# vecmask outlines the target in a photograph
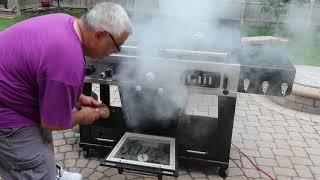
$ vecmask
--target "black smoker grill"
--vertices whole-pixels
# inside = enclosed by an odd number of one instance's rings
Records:
[[[80,126],[80,145],[88,156],[90,149],[101,149],[110,154],[100,163],[103,165],[118,168],[120,173],[127,170],[138,172],[158,174],[159,178],[163,175],[178,176],[178,162],[196,163],[220,167],[220,175],[225,178],[229,163],[229,158],[236,102],[237,92],[272,95],[273,96],[285,96],[291,93],[295,73],[295,69],[287,58],[281,53],[258,47],[239,47],[229,51],[196,50],[170,49],[160,49],[156,56],[150,56],[142,63],[153,64],[146,68],[139,68],[144,57],[138,56],[139,49],[134,41],[128,41],[120,54],[114,54],[100,61],[88,60],[87,65],[87,75],[85,81],[84,94],[91,95],[92,83],[100,83],[100,97],[104,104],[110,105],[110,85],[118,85],[120,94],[122,107],[111,107],[111,117],[105,120],[100,120],[89,126]],[[137,154],[137,164],[122,157],[117,159],[116,156],[120,157],[119,152],[124,150],[124,145],[130,137],[137,141],[136,137],[145,137],[142,135],[149,135],[158,140],[148,139],[152,141],[160,141],[158,137],[169,138],[167,144],[175,143],[174,155],[170,161],[171,169],[164,166],[154,166],[153,162],[148,166],[151,155],[143,154]],[[214,95],[218,96],[218,118],[189,115],[183,114],[185,104],[184,99],[179,100],[179,106],[177,106],[171,95],[172,91],[171,87],[179,84],[176,88],[185,87],[181,92],[181,97],[186,97],[193,93]],[[157,111],[158,107],[170,114],[161,116]],[[131,119],[139,119],[140,125]],[[177,70],[171,72],[171,68]],[[132,148],[129,153],[133,152]]]

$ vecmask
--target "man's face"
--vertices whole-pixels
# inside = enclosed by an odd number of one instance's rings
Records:
[[[120,49],[121,51],[121,46],[127,39],[129,35],[129,31],[125,31],[117,38],[113,37],[109,32],[102,30],[96,30],[92,35],[90,46],[91,48],[88,49],[88,56],[98,59],[101,59],[113,53],[118,53]]]

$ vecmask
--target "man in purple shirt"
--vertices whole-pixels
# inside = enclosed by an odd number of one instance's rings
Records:
[[[85,56],[99,59],[112,53],[120,51],[121,46],[126,40],[131,32],[131,23],[124,9],[119,5],[112,3],[102,3],[97,5],[86,14],[79,19],[65,14],[53,14],[32,18],[16,24],[1,32],[0,33],[0,176],[6,179],[82,179],[80,174],[63,171],[55,162],[53,153],[48,147],[52,139],[50,131],[68,129],[78,124],[90,124],[97,120],[102,113],[98,111],[102,104],[92,98],[82,94],[82,90],[85,73]],[[71,111],[76,106],[82,108],[76,112]]]

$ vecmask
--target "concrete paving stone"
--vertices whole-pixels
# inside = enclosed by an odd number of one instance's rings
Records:
[[[210,180],[207,178],[194,178],[194,180]]]
[[[320,175],[320,167],[318,166],[308,166],[312,173],[316,175]]]
[[[78,144],[74,144],[73,147],[73,151],[79,151],[77,152],[81,151],[82,151],[82,150],[79,145],[79,142],[76,143]]]
[[[287,134],[273,133],[272,136],[275,140],[290,140],[290,136]]]
[[[125,176],[120,174],[116,174],[118,175],[111,176],[110,179],[111,180],[125,180]],[[146,179],[145,177],[144,179]]]
[[[318,155],[310,155],[310,158],[314,165],[319,166],[319,172],[320,170],[320,156]]]
[[[269,148],[259,148],[259,151],[262,158],[274,158],[274,155],[271,149]]]
[[[311,121],[311,115],[307,113],[301,112],[298,111],[295,116],[295,118],[304,120]]]
[[[281,134],[286,134],[287,136],[288,133],[284,127],[280,126],[273,126],[273,128],[274,128],[276,133]]]
[[[276,156],[276,159],[280,167],[291,168],[293,168],[293,166],[289,158],[290,157],[280,156]]]
[[[320,135],[315,133],[308,133],[302,132],[301,134],[305,139],[309,139],[307,138],[312,139],[320,139]]]
[[[104,176],[105,175],[109,177],[113,176],[117,174],[118,174],[118,170],[115,168],[112,168],[108,169],[108,170],[104,172]]]
[[[228,169],[229,173],[229,177],[231,178],[233,176],[237,176],[244,175],[241,169],[239,168],[230,168]]]
[[[81,171],[81,175],[84,177],[88,177],[95,171],[93,169],[89,168],[83,168]]]
[[[261,133],[260,131],[259,135],[260,137],[263,141],[273,141],[273,138],[270,133]]]
[[[304,125],[302,124],[301,126],[304,131],[304,132],[315,133],[316,133],[315,129],[310,125]]]
[[[67,138],[75,137],[74,136],[75,133],[73,132],[66,132],[65,134],[64,132],[64,137]]]
[[[63,134],[59,133],[55,133],[52,135],[53,139],[58,140],[59,139],[63,139],[64,138]]]
[[[255,157],[253,158],[260,157],[261,157],[260,152],[258,150],[246,149],[245,151],[248,156],[251,157]]]
[[[264,116],[271,116],[272,115],[272,111],[268,109],[261,109],[260,107],[260,111],[263,117]]]
[[[310,155],[320,155],[320,148],[305,148],[305,151]]]
[[[251,140],[243,140],[244,147],[247,149],[258,149],[255,141]]]
[[[71,138],[67,138],[66,140],[66,144],[75,144],[77,140],[77,138],[73,137]]]
[[[75,167],[76,163],[76,160],[74,159],[68,159],[64,161],[64,167],[66,168],[70,168]]]
[[[260,111],[246,110],[245,109],[245,113],[248,115],[257,115],[257,116],[261,115]]]
[[[253,111],[259,111],[260,110],[258,106],[256,105],[249,105],[249,109]]]
[[[277,166],[278,164],[276,160],[275,159],[265,158],[255,158],[256,161],[259,166]]]
[[[304,149],[305,148],[299,147],[291,147],[291,149],[294,154],[294,156],[299,157],[308,157],[308,155]]]
[[[288,123],[287,123],[285,118],[282,117],[282,115],[277,117],[281,117],[284,119],[282,120],[277,120],[275,116],[274,118],[276,119],[272,120],[271,119],[271,124],[274,126],[279,126],[284,127],[288,126]]]
[[[293,156],[293,154],[291,150],[289,149],[272,149],[273,153],[278,156]]]
[[[192,177],[189,175],[181,175],[183,176],[179,176],[178,179],[179,180],[192,180]]]
[[[254,127],[246,126],[245,129],[245,133],[249,135],[254,135],[254,136],[258,135],[258,131],[256,127]]]
[[[54,147],[54,153],[59,153],[59,148],[58,147]]]
[[[207,179],[212,180],[223,180],[223,178],[217,175],[211,175],[207,177],[209,178]],[[185,180],[186,179],[182,179],[180,180]],[[179,180],[181,179],[177,179]],[[228,179],[229,179],[229,178],[228,177]]]
[[[310,146],[308,147],[315,148],[320,148],[320,143],[315,139],[305,139],[306,143]]]
[[[262,120],[274,120],[274,119],[273,115],[261,115],[257,117],[259,118],[257,119]]]
[[[260,166],[261,169],[263,169],[263,171],[267,173],[269,175],[273,177],[275,177],[275,175],[272,167],[266,166]],[[261,172],[258,173],[260,173],[260,177],[263,179],[270,179],[270,177],[269,177],[265,174]]]
[[[235,116],[246,116],[246,114],[244,110],[236,110],[235,114],[237,115]]]
[[[72,151],[72,145],[63,145],[59,147],[59,152],[63,153],[64,152],[68,152]]]
[[[243,169],[243,171],[246,177],[251,178],[260,178],[260,174],[259,174],[258,170],[254,169]]]
[[[318,115],[311,115],[311,120],[314,122],[320,123],[320,116]]]
[[[261,138],[255,134],[241,134],[243,140],[261,140]]]
[[[59,139],[55,140],[54,138],[53,142],[54,146],[59,146],[67,144],[66,143],[65,139]]]
[[[56,161],[60,161],[64,160],[64,155],[66,154],[62,153],[58,153],[54,154],[54,156]]]
[[[108,170],[109,169],[111,168],[109,167],[103,166],[99,166],[95,169],[100,172],[104,172]]]
[[[255,128],[257,131],[256,127],[260,126],[259,122],[257,121],[247,120],[249,121],[246,121],[244,122],[245,128]]]
[[[71,151],[73,152],[67,152],[65,155],[65,159],[72,159],[79,158],[79,152]]]
[[[73,167],[71,168],[69,168],[68,171],[71,172],[76,173],[80,173],[82,169],[81,168]]]
[[[235,133],[244,133],[247,131],[245,129],[241,128],[234,127],[233,130],[233,136],[234,134]],[[240,135],[240,137],[241,137],[241,136]]]
[[[95,172],[89,176],[89,179],[92,180],[97,180],[103,177],[105,175],[100,172]]]
[[[258,146],[258,147],[265,148],[277,148],[277,145],[272,141],[256,141],[256,142]]]
[[[232,176],[234,177],[231,176],[226,179],[231,180],[247,180],[249,179],[245,176]]]
[[[307,166],[303,165],[294,165],[296,171],[299,177],[309,178],[313,178],[313,176],[311,172]]]
[[[276,179],[279,180],[292,180],[292,177],[286,176],[277,176]]]
[[[290,159],[292,163],[292,164],[299,165],[313,165],[313,164],[309,158],[297,157],[290,157]]]
[[[76,167],[86,167],[86,165],[87,165],[89,161],[86,159],[78,159],[76,165]]]
[[[276,142],[277,148],[282,149],[290,149],[290,147],[286,140],[282,140],[276,139],[274,140],[275,144]]]
[[[300,133],[296,132],[288,132],[288,134],[292,140],[301,141],[305,140],[304,139]]]
[[[292,147],[309,147],[308,144],[307,144],[303,141],[292,140],[288,140],[288,144]]]
[[[249,121],[256,121],[257,122],[258,121],[258,117],[255,115],[247,115],[248,122]]]
[[[273,127],[273,126],[270,120],[265,120],[261,119],[259,120],[260,126],[267,127]]]
[[[275,129],[271,127],[267,127],[261,126],[256,128],[258,129],[258,131],[262,133],[275,133]]]
[[[293,177],[292,180],[314,180],[314,178],[307,178],[297,177]]]
[[[285,127],[287,131],[292,132],[294,132],[301,133],[305,131],[299,126],[287,126],[289,127]]]
[[[297,176],[297,174],[295,170],[291,168],[285,168],[277,167],[272,168],[274,169],[274,173],[278,176]]]
[[[101,163],[97,160],[93,159],[89,161],[87,167],[93,169],[97,168],[100,164]]]
[[[203,171],[192,171],[194,172],[190,172],[191,177],[196,178],[200,178],[207,177],[207,175],[205,175]]]

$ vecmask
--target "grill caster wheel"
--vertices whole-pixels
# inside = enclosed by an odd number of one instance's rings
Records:
[[[86,158],[88,158],[90,153],[90,149],[85,148],[83,151],[83,156]]]
[[[228,176],[228,168],[220,167],[219,171],[219,175],[224,179]]]

